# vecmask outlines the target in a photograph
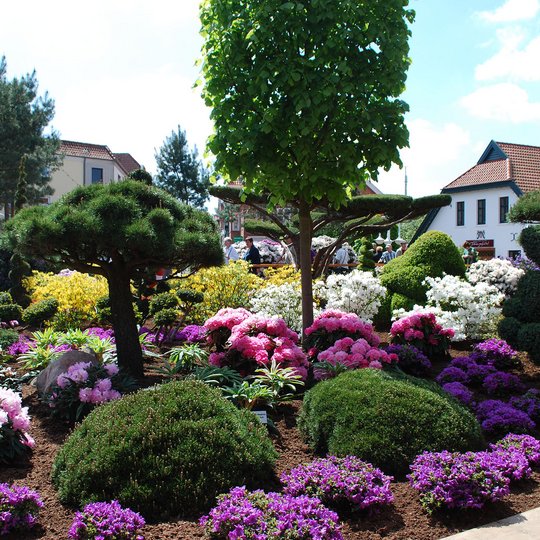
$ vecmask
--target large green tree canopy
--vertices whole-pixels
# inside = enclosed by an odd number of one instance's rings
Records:
[[[359,184],[369,176],[375,180],[379,168],[388,168],[394,163],[400,163],[399,149],[408,144],[408,133],[402,119],[408,105],[397,98],[404,90],[408,64],[408,21],[412,21],[413,13],[406,9],[407,0],[317,0],[288,2],[281,0],[205,0],[200,8],[205,42],[203,49],[204,100],[213,109],[211,114],[216,130],[209,142],[209,148],[217,157],[215,169],[234,178],[243,176],[246,190],[256,189],[262,185],[283,204],[297,198],[309,202],[323,197],[337,203],[345,201],[349,186]]]
[[[6,60],[4,56],[0,60],[0,201],[6,208],[9,203],[13,209],[21,162],[24,160],[27,186],[27,197],[32,202],[47,194],[53,193],[48,185],[51,171],[60,164],[61,158],[58,153],[59,141],[57,134],[53,131],[49,134],[44,133],[54,116],[54,101],[45,93],[43,97],[38,97],[38,82],[35,72],[8,81]]]
[[[6,226],[11,243],[21,254],[37,256],[47,260],[60,260],[74,270],[102,275],[107,278],[119,363],[137,375],[142,374],[142,358],[132,304],[130,280],[168,266],[180,272],[223,263],[221,243],[214,220],[207,213],[177,202],[173,197],[162,190],[134,180],[126,180],[118,183],[105,185],[98,184],[77,188],[52,205],[26,208],[19,212]]]
[[[408,133],[403,119],[408,106],[398,98],[405,88],[406,72],[409,64],[408,51],[409,24],[413,19],[413,12],[407,8],[409,0],[204,0],[200,10],[204,41],[202,70],[204,79],[203,96],[211,111],[215,131],[207,146],[216,155],[215,172],[232,179],[242,176],[246,192],[270,194],[270,204],[292,205],[298,208],[299,252],[303,299],[303,327],[307,327],[313,319],[310,245],[313,228],[311,212],[323,201],[337,209],[369,178],[376,180],[379,168],[389,169],[393,163],[400,164],[399,149],[408,145]]]

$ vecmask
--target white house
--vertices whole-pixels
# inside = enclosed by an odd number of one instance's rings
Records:
[[[449,194],[453,198],[450,206],[430,211],[417,231],[415,238],[429,230],[439,230],[451,236],[457,246],[461,246],[467,241],[477,249],[482,258],[515,256],[521,254],[521,247],[516,240],[525,225],[507,222],[508,211],[521,195],[527,192],[540,189],[540,147],[506,143],[491,141],[479,160],[477,164],[442,189],[441,193]]]
[[[113,154],[107,146],[94,144],[62,140],[59,152],[64,156],[63,165],[57,170],[53,172],[50,184],[54,192],[48,199],[48,203],[58,200],[61,196],[79,186],[89,185],[95,183],[110,183],[120,180],[132,171],[141,167],[139,163],[128,153]]]

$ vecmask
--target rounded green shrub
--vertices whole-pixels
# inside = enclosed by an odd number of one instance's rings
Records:
[[[396,293],[408,299],[407,303],[404,298],[396,299],[395,303],[401,306],[419,304],[424,304],[426,300],[427,285],[422,285],[426,277],[441,277],[446,274],[464,277],[466,268],[459,250],[447,234],[437,231],[430,231],[419,237],[407,250],[403,255],[392,260],[384,266],[381,276],[381,282],[388,290],[388,294],[393,297]]]
[[[20,305],[16,304],[4,304],[0,306],[0,322],[7,322],[15,320],[20,320],[22,313],[22,309]]]
[[[123,505],[138,511],[148,520],[157,520],[198,514],[209,509],[218,494],[226,492],[233,486],[246,484],[252,487],[271,475],[276,454],[264,428],[251,412],[238,410],[221,396],[220,392],[197,381],[181,381],[163,385],[155,389],[143,390],[97,408],[75,429],[59,452],[53,466],[53,482],[63,503],[80,507],[89,502],[116,499]]]
[[[513,347],[517,349],[518,348],[518,334],[521,327],[521,322],[513,316],[512,317],[508,312],[508,316],[500,321],[498,329],[499,336],[506,341]]]
[[[540,365],[540,323],[536,322],[530,323],[522,324],[517,335],[517,348],[520,350],[527,351],[532,361]]]
[[[152,298],[149,305],[149,311],[150,315],[154,315],[159,312],[163,310],[174,309],[178,307],[178,298],[174,293],[170,292],[164,292],[155,295]]]
[[[4,329],[0,328],[0,350],[5,351],[14,343],[18,341],[19,335],[17,331],[12,329]]]
[[[0,294],[0,305],[11,304],[13,304],[13,299],[10,293],[6,291],[1,291]]]
[[[153,317],[154,324],[158,327],[166,326],[170,326],[174,324],[178,317],[179,313],[177,310],[170,308],[159,310]]]
[[[540,258],[540,225],[536,225],[534,226],[530,226],[522,230],[519,237],[519,242],[523,247],[528,257],[529,258],[539,264]]]
[[[366,368],[359,370],[346,372],[333,379],[319,383],[305,395],[303,408],[299,420],[299,426],[315,452],[340,456],[354,455],[381,468],[387,473],[400,475],[406,472],[415,457],[424,451],[461,451],[481,448],[484,443],[480,426],[475,417],[457,401],[447,395],[436,384],[405,375]]]
[[[39,327],[46,321],[52,318],[57,313],[59,305],[58,300],[54,298],[48,298],[41,301],[33,303],[22,312],[22,321],[26,324],[33,326]]]
[[[394,293],[391,297],[391,312],[398,309],[404,309],[408,311],[414,308],[414,301],[410,298],[406,296],[399,293]]]

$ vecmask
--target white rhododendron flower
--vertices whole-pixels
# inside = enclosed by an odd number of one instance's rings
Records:
[[[479,261],[470,265],[467,275],[469,282],[475,284],[482,282],[496,287],[502,293],[507,296],[512,295],[517,289],[518,282],[525,273],[523,269],[514,267],[510,261],[501,259],[492,259]]]

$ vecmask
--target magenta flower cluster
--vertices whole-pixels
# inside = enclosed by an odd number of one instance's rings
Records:
[[[30,346],[32,342],[28,337],[20,333],[18,341],[14,343],[8,347],[8,354],[12,356],[18,356],[26,353],[30,350]]]
[[[504,473],[508,465],[507,460],[497,453],[485,452],[452,453],[447,451],[437,453],[425,452],[418,456],[410,467],[411,473],[408,477],[413,488],[420,492],[420,500],[423,507],[430,513],[437,509],[444,508],[453,509],[482,508],[486,502],[499,500],[509,493],[510,478]]]
[[[342,457],[328,456],[297,467],[282,475],[280,479],[284,486],[284,493],[293,496],[304,495],[320,499],[323,504],[330,506],[341,506],[345,504],[355,510],[368,510],[372,511],[393,502],[393,495],[390,488],[391,476],[387,476],[379,469],[353,456]]]
[[[248,375],[254,372],[256,368],[269,365],[273,360],[280,366],[293,368],[297,374],[306,379],[309,365],[305,354],[298,345],[299,337],[295,332],[288,328],[284,320],[279,318],[270,318],[258,315],[253,315],[243,309],[231,310],[226,309],[219,312],[205,323],[210,345],[215,345],[218,350],[210,354],[209,360],[210,364],[221,367],[228,366],[238,370],[243,375]],[[229,337],[223,346],[222,337],[229,333]]]
[[[327,379],[336,373],[336,366],[343,370],[367,368],[382,369],[384,363],[389,365],[398,361],[397,355],[372,346],[363,338],[353,340],[350,336],[336,341],[334,345],[319,353],[317,357],[318,361],[314,365],[314,378],[317,380]]]
[[[37,522],[39,511],[44,505],[38,493],[26,487],[16,486],[10,486],[3,482],[0,486],[0,535],[4,535],[14,531],[19,531],[32,528]]]
[[[0,462],[9,462],[19,455],[23,455],[29,449],[34,447],[35,443],[33,439],[28,432],[30,425],[30,418],[28,414],[28,407],[23,407],[21,397],[19,394],[10,389],[0,387]]]
[[[334,345],[335,342],[346,337],[354,339],[364,339],[367,343],[373,347],[378,347],[380,343],[380,339],[374,331],[372,324],[363,322],[355,313],[348,313],[338,310],[326,310],[317,316],[311,326],[305,330],[306,340],[304,347],[308,352],[310,358],[315,358],[319,352],[325,350]]]
[[[140,533],[146,522],[141,515],[128,508],[122,508],[118,501],[114,500],[109,503],[103,502],[92,503],[85,506],[82,512],[77,512],[68,534],[69,540],[144,540],[144,536]]]
[[[429,356],[446,354],[450,346],[450,341],[454,334],[454,329],[444,329],[436,320],[434,313],[417,313],[402,318],[394,322],[391,327],[390,331],[392,343],[413,345],[425,353]]]
[[[326,508],[319,499],[305,496],[296,497],[278,493],[265,493],[261,490],[250,492],[244,487],[235,487],[227,494],[219,496],[217,506],[212,509],[208,515],[202,517],[200,522],[210,537],[222,540],[279,540],[285,538],[292,540],[343,540],[336,513]]]

